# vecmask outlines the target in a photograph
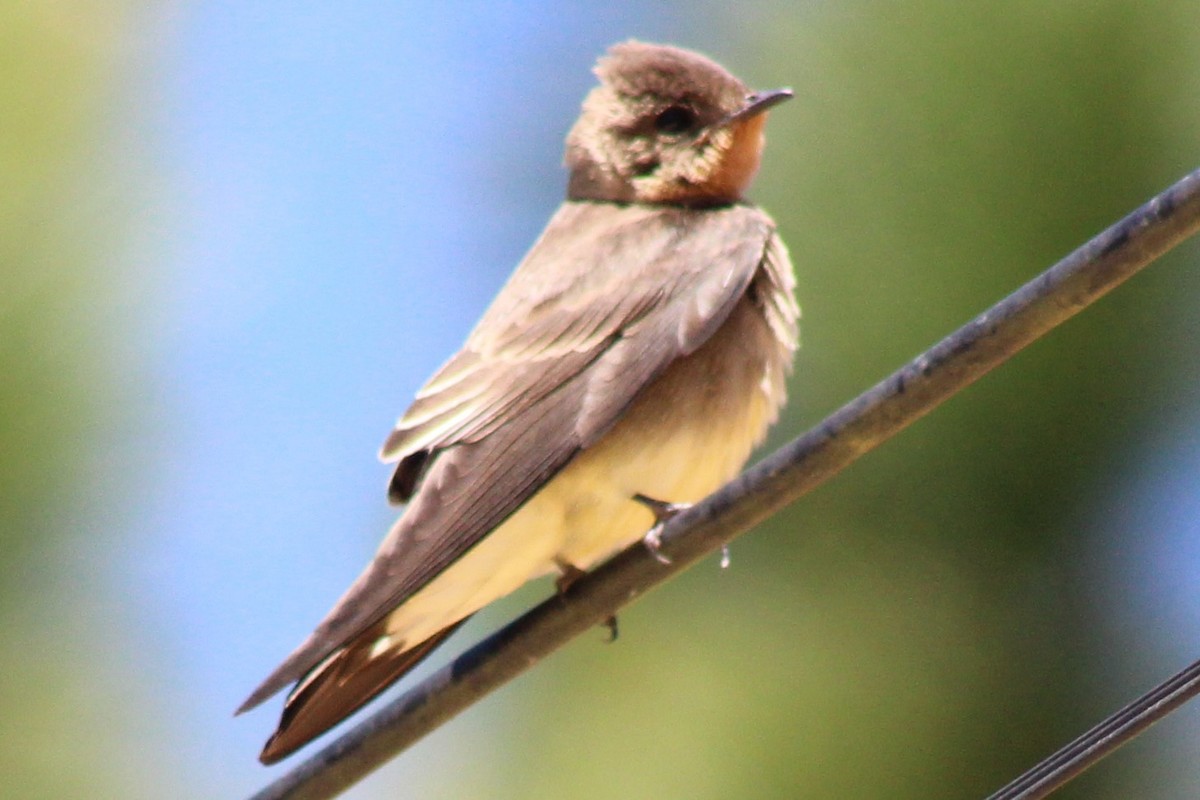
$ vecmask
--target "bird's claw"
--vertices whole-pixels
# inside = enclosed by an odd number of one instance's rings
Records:
[[[557,595],[560,599],[564,598],[572,585],[587,574],[585,570],[580,569],[572,564],[563,560],[556,559],[556,563],[561,573],[555,581]],[[618,637],[618,622],[615,614],[606,618],[602,623],[609,631],[609,642],[615,642]]]
[[[655,516],[655,523],[643,538],[643,544],[655,559],[665,566],[672,563],[670,558],[661,553],[661,535],[666,523],[672,518],[689,508],[692,504],[666,502],[638,493],[633,496],[634,500],[647,507]]]
[[[645,547],[658,562],[664,565],[670,565],[672,560],[661,552],[661,532],[663,528],[663,522],[656,522],[649,532],[646,533],[642,540]]]

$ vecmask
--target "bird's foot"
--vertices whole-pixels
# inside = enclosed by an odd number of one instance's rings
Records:
[[[556,559],[555,562],[560,572],[559,576],[555,581],[557,594],[561,599],[575,582],[586,575],[586,571],[579,568],[570,563]],[[601,623],[609,630],[609,642],[615,642],[618,637],[618,621],[616,615],[611,615]]]
[[[671,519],[692,506],[688,503],[673,503],[658,500],[639,493],[634,495],[633,499],[647,507],[655,515],[655,522],[653,526],[643,537],[643,543],[654,558],[664,565],[668,565],[672,563],[668,557],[661,553],[661,535],[666,523]]]
[[[555,581],[556,590],[559,597],[564,596],[571,586],[578,580],[586,575],[586,571],[564,561],[555,560],[560,572],[559,576]]]

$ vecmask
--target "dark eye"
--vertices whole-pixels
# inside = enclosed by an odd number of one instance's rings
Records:
[[[655,128],[659,133],[676,134],[687,132],[694,126],[696,119],[694,112],[684,106],[670,106],[658,114],[654,121]]]

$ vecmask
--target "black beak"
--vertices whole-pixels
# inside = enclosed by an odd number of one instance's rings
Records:
[[[793,91],[789,88],[779,88],[781,89],[770,90],[753,93],[747,97],[746,104],[740,109],[722,121],[720,127],[759,115],[772,107],[793,97]]]
[[[757,92],[748,96],[744,105],[724,118],[702,130],[696,141],[697,146],[706,143],[714,133],[735,123],[762,114],[770,108],[793,97],[793,92],[789,87],[779,89]]]

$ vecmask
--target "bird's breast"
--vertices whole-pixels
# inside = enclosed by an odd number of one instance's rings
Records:
[[[777,414],[785,398],[785,380],[795,342],[783,341],[767,322],[762,301],[749,291],[710,340],[689,355],[676,361],[639,393],[614,427],[581,453],[504,522],[388,617],[385,627],[396,641],[417,643],[538,576],[559,571],[565,564],[588,570],[648,533],[655,519],[633,496],[639,494],[667,502],[688,503],[702,499],[736,474]]]
[[[740,301],[728,319],[705,345],[674,363],[637,396],[618,423],[590,449],[584,451],[538,494],[564,518],[556,558],[585,570],[639,539],[654,523],[649,509],[631,498],[637,494],[672,503],[695,503],[736,475],[777,415],[785,396],[785,379],[791,356],[791,344],[779,341],[766,322],[759,305],[748,295]]]

